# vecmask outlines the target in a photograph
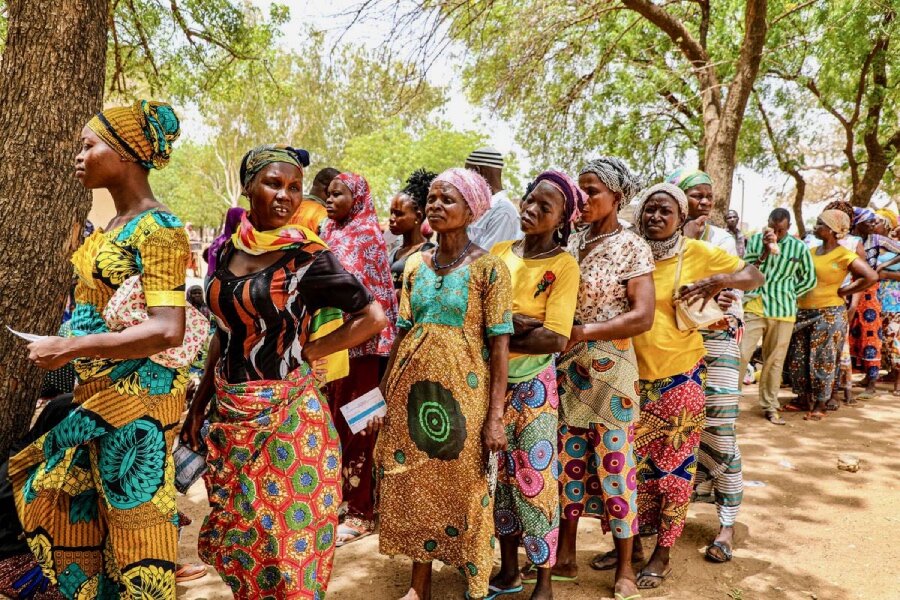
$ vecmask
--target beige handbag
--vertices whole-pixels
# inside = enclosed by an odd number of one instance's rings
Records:
[[[689,303],[680,299],[679,289],[682,267],[686,244],[683,238],[681,245],[675,277],[673,295],[677,328],[682,331],[692,331],[705,328],[726,318],[725,314],[719,307],[715,299],[710,299],[702,309],[703,298],[697,298]]]

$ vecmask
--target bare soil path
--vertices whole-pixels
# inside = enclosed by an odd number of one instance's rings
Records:
[[[672,574],[660,590],[644,592],[644,597],[678,600],[744,600],[768,598],[792,600],[852,600],[859,599],[900,600],[900,483],[900,399],[890,395],[884,385],[879,396],[856,407],[843,407],[820,423],[806,422],[799,413],[785,413],[788,425],[779,427],[766,423],[756,405],[756,387],[747,387],[738,428],[746,480],[748,484],[737,526],[737,545],[733,562],[722,565],[706,563],[702,553],[719,528],[713,505],[693,504],[685,531],[673,553]],[[409,560],[399,557],[392,559],[379,555],[376,535],[336,551],[335,567],[328,593],[328,600],[397,600],[408,590]],[[569,600],[597,600],[611,597],[612,572],[595,572],[587,565],[593,554],[613,548],[611,538],[603,536],[597,521],[582,519],[579,535],[579,582],[555,584],[555,598]],[[205,493],[201,483],[180,499],[181,508],[195,520],[181,541],[182,561],[196,561],[196,534],[207,508]],[[179,598],[218,600],[232,597],[211,567],[206,577],[178,587]],[[462,599],[465,584],[453,567],[435,564],[434,600]],[[853,454],[861,460],[860,472],[852,473],[836,469],[840,454]],[[529,589],[518,595],[504,596],[504,600],[527,600]]]

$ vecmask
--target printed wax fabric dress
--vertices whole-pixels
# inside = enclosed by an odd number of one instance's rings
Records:
[[[388,425],[381,430],[374,457],[380,486],[379,511],[381,515],[380,552],[389,555],[403,554],[418,562],[437,560],[460,568],[467,578],[471,597],[486,596],[492,563],[493,507],[485,465],[487,457],[480,437],[490,401],[489,337],[513,334],[510,272],[498,257],[488,254],[446,275],[437,276],[418,252],[409,258],[404,276],[398,327],[408,331],[399,347],[387,383]]]
[[[227,269],[235,246],[229,241],[223,248],[207,287],[207,298],[218,323],[222,354],[217,370],[210,430],[207,440],[209,469],[205,477],[211,510],[200,531],[199,555],[206,563],[214,565],[237,599],[286,598],[324,598],[331,570],[341,493],[341,448],[328,406],[300,353],[309,336],[322,325],[315,321],[332,310],[339,321],[342,312],[357,313],[373,301],[373,297],[317,238],[285,247],[283,255],[266,269],[239,277]]]
[[[170,369],[148,359],[79,358],[73,361],[79,384],[75,391],[76,409],[50,431],[11,459],[10,476],[16,490],[16,505],[29,544],[43,570],[67,598],[175,598],[175,563],[177,556],[177,526],[172,448],[175,429],[184,406],[188,369]],[[184,283],[190,250],[186,233],[177,218],[156,208],[137,216],[122,227],[107,232],[95,231],[73,255],[78,282],[75,293],[76,307],[70,323],[74,336],[109,332],[101,312],[124,280],[140,273],[148,307],[185,305]]]

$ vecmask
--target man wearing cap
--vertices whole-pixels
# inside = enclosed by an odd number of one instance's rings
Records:
[[[502,172],[504,161],[500,152],[492,148],[482,148],[472,152],[466,160],[464,167],[480,174],[488,183],[492,191],[491,208],[476,222],[468,227],[469,236],[473,243],[486,250],[490,250],[498,242],[523,238],[520,228],[520,215],[516,207],[510,200],[502,185]]]

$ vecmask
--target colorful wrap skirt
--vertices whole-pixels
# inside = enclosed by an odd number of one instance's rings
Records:
[[[658,546],[672,547],[682,533],[693,489],[693,482],[697,467],[697,452],[705,422],[705,404],[706,366],[702,360],[686,373],[656,380],[641,380],[641,416],[636,430],[635,449],[638,465],[638,502],[640,529],[641,535],[658,534]]]
[[[559,465],[556,452],[556,443],[558,423],[557,410],[559,403],[556,387],[556,368],[553,361],[533,379],[509,385],[504,421],[508,444],[507,450],[500,453],[498,482],[494,510],[495,529],[498,536],[522,535],[528,560],[537,567],[552,567],[556,561],[559,530],[559,495],[558,491]]]
[[[793,392],[802,398],[815,402],[827,402],[831,397],[841,350],[844,346],[846,327],[846,310],[844,306],[819,309],[799,309],[797,315],[797,325],[791,340],[791,348],[789,354],[789,366]]]
[[[878,286],[876,285],[862,292],[857,310],[850,324],[849,333],[851,354],[859,366],[864,369],[867,377],[873,380],[877,380],[881,363],[882,339],[882,310],[881,303],[878,297]]]
[[[341,494],[340,479],[341,459],[339,441],[327,406],[306,363],[282,380],[262,380],[230,385],[217,374],[215,406],[207,442],[209,470],[205,477],[211,510],[200,531],[199,554],[206,563],[214,565],[237,599],[280,598],[324,598],[331,571]]]
[[[604,533],[611,532],[615,538],[626,539],[638,534],[637,479],[637,467],[634,450],[634,426],[630,425],[624,430],[612,430],[601,424],[594,424],[587,428],[578,428],[561,424],[558,433],[558,449],[561,463],[560,486],[560,497],[562,518],[572,520],[586,516],[600,519]]]

